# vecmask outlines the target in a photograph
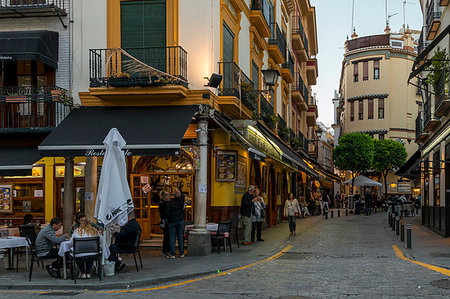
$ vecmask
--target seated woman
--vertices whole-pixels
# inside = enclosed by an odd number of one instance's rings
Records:
[[[79,227],[80,227],[79,215],[83,214],[84,216],[84,213],[80,212],[78,212],[74,215],[75,219],[75,220],[72,226],[71,233],[72,234],[73,234],[75,230]],[[98,231],[102,232],[104,228],[103,224],[100,223],[90,222],[91,226],[98,230]]]
[[[91,225],[84,213],[79,212],[77,215],[77,221],[79,225],[74,231],[71,239],[70,240],[71,245],[73,245],[73,238],[81,238],[96,237],[100,235],[97,229]],[[93,265],[93,261],[87,261],[85,262],[81,261],[76,263],[80,270],[80,274],[79,278],[85,279],[86,278],[90,279],[91,275],[90,273],[92,269]]]

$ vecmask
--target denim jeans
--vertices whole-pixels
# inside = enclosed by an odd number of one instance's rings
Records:
[[[296,220],[295,216],[288,216],[288,220],[290,232],[294,232],[296,229]]]
[[[178,238],[179,248],[180,255],[184,254],[184,244],[183,233],[184,235],[183,228],[184,228],[183,221],[178,221],[180,222],[169,223],[168,225],[170,244],[170,253],[171,255],[175,255],[175,250],[176,238]]]

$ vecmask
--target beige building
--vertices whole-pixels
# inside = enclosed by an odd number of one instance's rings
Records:
[[[360,37],[354,32],[351,40],[346,40],[344,59],[342,67],[339,91],[340,96],[335,97],[333,101],[336,108],[336,113],[334,129],[336,138],[347,132],[364,132],[376,139],[388,139],[400,141],[404,144],[409,157],[418,149],[415,140],[415,121],[417,114],[417,105],[420,101],[420,97],[417,93],[417,87],[408,84],[407,79],[417,53],[415,39],[419,32],[403,29],[398,33],[391,33],[388,26],[384,34]],[[389,185],[387,193],[411,193],[411,188],[402,181],[400,183],[400,177],[390,174],[387,181]]]

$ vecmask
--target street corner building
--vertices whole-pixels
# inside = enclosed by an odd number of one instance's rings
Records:
[[[3,203],[1,218],[10,218],[17,222],[26,213],[24,201],[31,201],[30,212],[45,222],[56,216],[72,221],[72,213],[81,210],[92,216],[98,176],[105,151],[103,140],[111,128],[117,128],[124,139],[128,178],[137,220],[142,228],[142,239],[147,240],[162,235],[158,210],[159,192],[164,189],[172,194],[177,187],[186,195],[185,222],[194,222],[195,227],[204,227],[207,220],[215,222],[237,219],[242,195],[251,184],[260,189],[268,208],[266,226],[272,226],[282,221],[282,208],[289,192],[309,198],[323,184],[328,186],[340,179],[332,173],[332,167],[324,168],[314,159],[318,110],[311,88],[316,82],[318,74],[317,56],[318,48],[315,9],[308,0],[188,0],[143,0],[137,1],[103,0],[56,1],[44,0],[35,5],[15,4],[11,1],[0,1],[0,126],[1,150],[15,159],[0,159],[1,184],[10,189],[8,210]],[[26,54],[13,51],[18,45],[33,47]],[[16,173],[22,164],[28,173]],[[20,156],[17,146],[28,153]],[[31,38],[40,42],[26,42]]]

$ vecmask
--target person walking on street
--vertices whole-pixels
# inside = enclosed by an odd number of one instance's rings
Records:
[[[251,238],[251,242],[255,242],[255,231],[256,229],[256,233],[257,241],[264,241],[261,237],[262,222],[263,222],[265,215],[265,210],[266,206],[263,199],[260,195],[260,190],[257,188],[254,190],[256,202],[255,200],[254,205],[252,216],[252,225]]]
[[[365,214],[366,216],[371,215],[371,209],[372,195],[369,189],[367,188],[364,195],[365,199]]]
[[[337,191],[334,197],[335,199],[335,204],[339,206],[336,207],[341,208],[342,208],[341,205],[341,196],[339,191]]]
[[[357,190],[356,193],[354,196],[355,210],[355,214],[358,215],[360,214],[360,205],[361,197]]]
[[[327,193],[325,191],[322,196],[323,202],[323,206],[324,214],[328,212],[330,205],[330,199]]]
[[[295,235],[296,231],[296,216],[300,215],[301,211],[297,199],[295,199],[293,193],[289,193],[289,196],[287,201],[286,199],[284,210],[284,216],[288,218],[289,227],[290,231],[290,235]]]
[[[167,257],[170,258],[175,258],[175,250],[176,238],[178,238],[179,249],[180,257],[184,258],[184,227],[183,223],[184,217],[185,197],[181,192],[179,188],[175,188],[174,198],[170,200],[168,204],[166,209],[168,217],[168,225],[170,245],[170,251]]]
[[[247,192],[244,193],[241,200],[241,206],[240,210],[241,216],[241,221],[244,233],[244,239],[242,244],[244,245],[248,245],[252,244],[251,239],[252,218],[252,214],[254,203],[256,200],[254,197],[254,186],[250,185]]]
[[[160,196],[161,200],[158,207],[161,221],[160,224],[161,229],[162,227],[163,233],[163,242],[162,255],[166,258],[170,251],[170,241],[168,225],[168,219],[169,215],[167,213],[168,208],[167,206],[170,200],[170,194],[164,190],[160,192]]]

